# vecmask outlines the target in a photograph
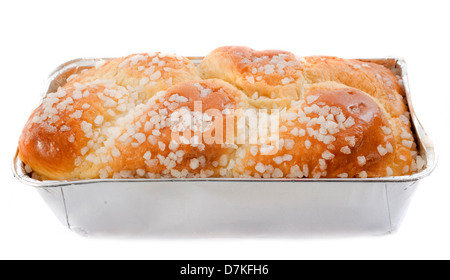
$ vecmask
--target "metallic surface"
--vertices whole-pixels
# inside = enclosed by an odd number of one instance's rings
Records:
[[[398,229],[405,215],[411,199],[420,180],[431,174],[438,162],[434,147],[416,116],[412,105],[405,62],[401,59],[387,58],[386,59],[366,60],[382,64],[388,67],[403,79],[413,127],[420,153],[427,163],[423,171],[409,176],[360,179],[241,179],[212,178],[208,179],[144,179],[122,180],[44,181],[34,180],[27,175],[22,164],[16,155],[13,162],[13,174],[23,183],[36,188],[62,223],[75,232],[87,236],[177,237],[287,237],[329,235],[374,235],[390,233]],[[42,97],[65,84],[70,75],[91,67],[101,59],[77,59],[64,64],[51,74]],[[196,64],[203,58],[191,58]]]

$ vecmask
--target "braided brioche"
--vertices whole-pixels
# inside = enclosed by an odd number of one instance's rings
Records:
[[[360,178],[410,175],[423,167],[425,162],[417,153],[403,91],[398,79],[391,71],[380,65],[368,62],[330,57],[311,57],[299,58],[286,51],[256,51],[243,47],[221,47],[206,56],[197,68],[188,58],[158,53],[134,55],[109,61],[70,78],[66,85],[47,95],[43,102],[33,113],[26,125],[19,141],[19,157],[40,179],[55,180],[110,178],[190,178],[224,177],[231,178]]]

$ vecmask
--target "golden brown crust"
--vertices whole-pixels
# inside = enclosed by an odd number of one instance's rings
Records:
[[[39,108],[35,110],[26,125],[19,142],[19,155],[22,161],[31,166],[41,175],[49,179],[59,180],[77,178],[89,178],[98,176],[99,164],[95,161],[90,160],[89,155],[101,146],[100,142],[104,141],[103,130],[112,124],[117,116],[126,112],[130,103],[134,105],[133,94],[124,88],[110,84],[105,85],[81,85],[64,88],[55,93],[49,94]],[[124,103],[128,106],[119,106]]]
[[[330,57],[312,57],[298,58],[291,53],[282,51],[257,51],[243,47],[221,47],[205,57],[197,69],[188,58],[159,54],[139,54],[113,60],[71,77],[65,86],[47,96],[42,104],[33,113],[26,125],[19,142],[19,158],[37,174],[45,179],[59,180],[101,178],[151,178],[246,177],[266,178],[341,177],[358,178],[409,175],[421,168],[424,162],[417,154],[407,107],[403,101],[404,94],[396,76],[383,66],[368,62]],[[270,131],[279,116],[278,134],[264,135],[257,131],[262,128]],[[250,117],[256,118],[256,123],[240,122]]]
[[[280,134],[281,143],[275,154],[263,155],[262,145],[249,146],[246,157],[243,161],[244,174],[248,175],[247,169],[251,171],[251,176],[272,178],[295,177],[329,177],[333,178],[340,177],[351,178],[361,176],[380,177],[386,175],[386,165],[392,161],[394,152],[394,140],[392,135],[387,135],[383,132],[382,127],[391,127],[383,111],[374,100],[361,91],[352,88],[336,89],[330,89],[325,85],[317,85],[305,96],[307,101],[281,115],[282,123]],[[390,147],[388,153],[381,155],[378,150],[379,146]],[[364,157],[364,160],[358,161],[358,157]],[[362,171],[368,173],[362,175]]]
[[[274,99],[277,98],[297,98],[300,96],[302,87],[300,86],[303,82],[302,65],[295,55],[289,52],[276,50],[258,51],[244,47],[221,47],[210,53],[203,61],[200,66],[203,78],[219,78],[231,83],[242,89],[251,98],[265,97]]]
[[[332,81],[340,83],[347,86],[356,88],[376,98],[392,116],[398,117],[408,110],[403,102],[402,90],[395,75],[388,69],[380,65],[372,63],[367,63],[355,60],[332,57],[325,57],[315,56],[305,58],[306,66],[304,71],[306,79],[311,83],[318,83],[328,81]]]
[[[183,57],[157,54],[139,54],[113,60],[97,67],[91,69],[71,79],[66,85],[55,93],[49,94],[40,107],[33,113],[25,127],[19,142],[19,156],[23,162],[31,166],[36,173],[45,178],[57,180],[65,179],[88,178],[97,178],[105,160],[105,154],[97,155],[98,151],[103,151],[104,142],[111,139],[111,133],[118,129],[116,122],[126,115],[130,110],[143,103],[159,91],[166,89],[181,82],[200,79],[196,67],[187,59]]]
[[[190,60],[184,57],[158,53],[142,54],[137,54],[122,58],[112,60],[99,65],[71,79],[66,86],[70,86],[77,83],[82,84],[93,82],[112,81],[118,85],[126,88],[131,87],[144,94],[143,98],[148,99],[158,92],[181,82],[192,80],[200,80],[200,74],[197,68]]]
[[[232,86],[220,80],[206,80],[199,82],[188,82],[170,88],[167,92],[163,92],[149,102],[135,117],[127,127],[134,131],[131,136],[126,129],[116,141],[114,147],[119,151],[121,156],[114,160],[110,168],[106,167],[102,173],[118,177],[137,176],[155,178],[165,175],[176,177],[219,177],[218,169],[222,156],[227,157],[234,152],[232,148],[218,143],[225,142],[226,118],[221,118],[224,110],[234,110],[241,108],[244,95]],[[141,143],[133,135],[138,135],[146,140]],[[126,165],[127,170],[123,172]]]

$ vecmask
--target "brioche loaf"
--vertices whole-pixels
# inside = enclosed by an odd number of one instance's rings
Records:
[[[67,180],[107,178],[206,178],[212,177],[243,178],[362,178],[409,175],[421,169],[425,163],[417,151],[403,90],[397,77],[385,67],[369,62],[331,57],[298,57],[286,51],[257,51],[244,47],[222,47],[210,52],[197,67],[187,58],[159,53],[133,55],[103,63],[70,78],[66,85],[47,95],[43,102],[32,114],[24,129],[19,141],[19,157],[29,170],[43,180]]]

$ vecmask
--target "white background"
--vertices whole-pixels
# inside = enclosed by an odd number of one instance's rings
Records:
[[[0,113],[2,126],[0,172],[0,258],[76,259],[80,258],[169,259],[237,259],[313,259],[444,258],[450,258],[450,157],[450,101],[449,83],[450,75],[450,57],[448,1],[383,1],[304,1],[230,1],[119,1],[17,1],[0,1],[0,75],[2,100]],[[204,55],[220,45],[244,45],[259,49],[273,48],[290,50],[299,55],[325,54],[346,57],[369,57],[402,56],[408,61],[413,99],[417,114],[435,142],[440,155],[440,165],[433,175],[423,181],[414,199],[405,222],[397,234],[381,237],[290,239],[285,240],[219,239],[195,240],[101,240],[81,238],[64,228],[56,219],[35,190],[21,184],[13,178],[10,166],[21,130],[37,101],[46,76],[58,65],[68,60],[81,57],[111,57],[150,51],[176,52],[182,55]]]

